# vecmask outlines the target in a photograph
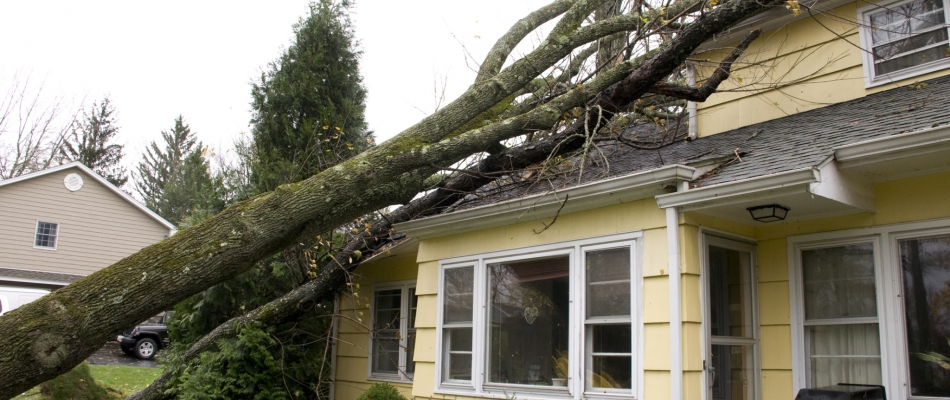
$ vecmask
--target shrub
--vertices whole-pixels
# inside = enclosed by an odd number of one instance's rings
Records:
[[[407,400],[406,397],[402,396],[395,387],[387,383],[375,383],[358,397],[357,400]]]

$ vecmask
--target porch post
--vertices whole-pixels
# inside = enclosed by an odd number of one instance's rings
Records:
[[[677,207],[666,208],[666,227],[668,246],[668,265],[670,320],[670,356],[671,400],[683,400],[682,333],[681,297],[680,254],[680,246],[678,212]]]

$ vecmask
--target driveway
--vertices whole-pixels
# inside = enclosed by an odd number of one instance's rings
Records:
[[[86,361],[91,364],[100,365],[125,366],[152,368],[160,368],[154,360],[141,360],[133,356],[123,353],[119,347],[118,343],[114,341],[109,341],[102,348],[88,358]]]

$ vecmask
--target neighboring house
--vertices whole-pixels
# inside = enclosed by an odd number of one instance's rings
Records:
[[[4,313],[55,289],[76,281],[174,233],[174,226],[80,163],[72,163],[0,181],[0,297],[0,307]]]
[[[844,383],[884,385],[888,399],[950,399],[950,368],[919,357],[932,352],[950,356],[950,62],[948,0],[922,0],[870,3],[830,0],[796,16],[783,8],[761,15],[710,44],[694,59],[714,61],[755,25],[767,29],[752,45],[724,89],[753,84],[739,91],[716,94],[703,104],[691,104],[690,140],[653,151],[606,143],[585,167],[583,176],[553,174],[540,185],[509,184],[471,197],[444,214],[397,225],[410,239],[360,266],[351,293],[343,297],[334,354],[336,399],[353,399],[375,381],[390,381],[409,397],[423,398],[720,400],[792,400],[801,389]],[[629,127],[626,135],[642,137],[656,127]],[[697,63],[693,73],[700,82],[712,63]]]

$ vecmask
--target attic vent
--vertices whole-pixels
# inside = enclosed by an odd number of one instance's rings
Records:
[[[67,175],[64,179],[64,184],[67,189],[74,192],[82,188],[84,182],[81,176],[76,173],[72,173]]]

